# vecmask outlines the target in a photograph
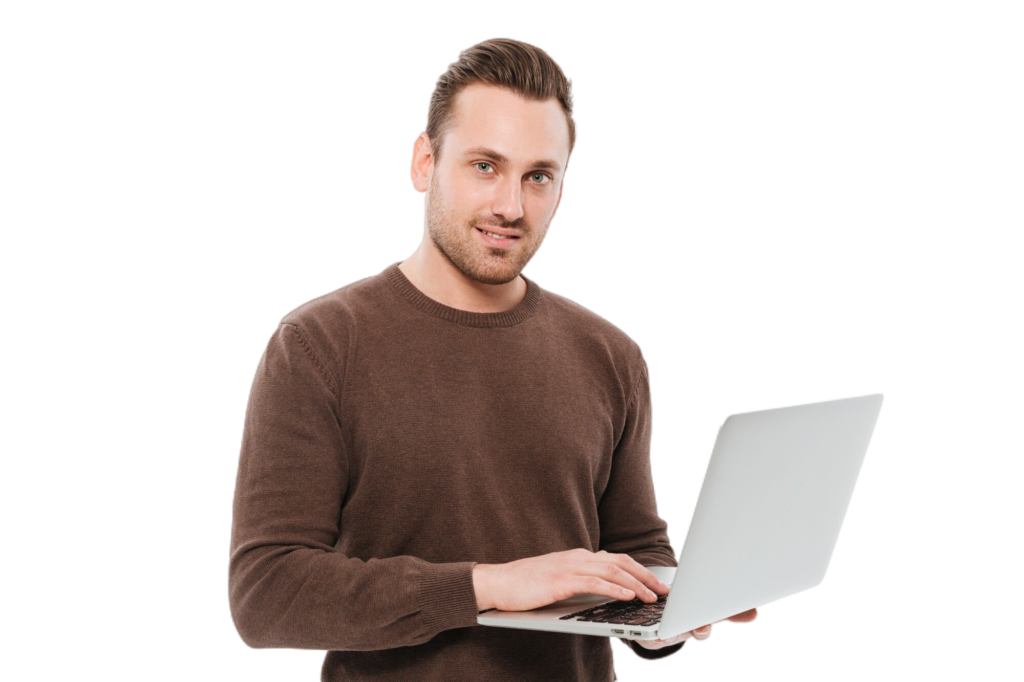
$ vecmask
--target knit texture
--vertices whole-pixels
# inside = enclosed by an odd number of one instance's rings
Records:
[[[478,314],[449,307],[424,295],[394,263],[379,273],[312,300],[284,316],[260,358],[246,411],[234,500],[229,569],[229,605],[238,633],[248,646],[326,650],[321,680],[505,680],[616,681],[609,637],[479,626],[471,571],[476,563],[496,564],[576,548],[627,554],[644,566],[676,566],[665,522],[658,516],[650,466],[651,406],[647,367],[638,345],[605,319],[527,279],[526,297],[510,311]],[[680,650],[682,644],[654,651],[620,640],[641,658],[660,658]]]

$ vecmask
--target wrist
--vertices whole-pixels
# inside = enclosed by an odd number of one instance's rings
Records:
[[[492,584],[493,570],[496,565],[478,563],[473,568],[472,572],[473,586],[477,601],[477,610],[482,611],[493,608],[494,604],[492,596]]]

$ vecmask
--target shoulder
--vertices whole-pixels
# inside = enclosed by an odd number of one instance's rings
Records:
[[[627,333],[605,318],[582,305],[566,297],[544,290],[554,314],[565,328],[578,340],[592,343],[604,348],[612,357],[631,363],[639,361],[642,357],[641,348]]]
[[[381,296],[380,275],[374,275],[350,283],[332,291],[307,301],[294,308],[283,316],[280,323],[299,325],[307,324],[328,325],[339,322],[339,317],[344,317],[367,305],[373,305],[375,299]]]
[[[584,306],[566,297],[544,290],[553,324],[557,326],[560,334],[567,338],[574,352],[584,357],[589,364],[614,380],[623,398],[628,398],[641,376],[646,374],[647,368],[640,346],[627,333],[605,318]]]
[[[315,353],[325,359],[345,357],[347,348],[354,344],[358,320],[380,309],[381,302],[388,294],[383,277],[379,274],[355,281],[305,302],[285,314],[280,321],[280,325],[291,325],[305,341],[311,345]]]

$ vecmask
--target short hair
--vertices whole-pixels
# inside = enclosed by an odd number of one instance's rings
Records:
[[[426,133],[430,139],[435,160],[439,159],[444,135],[450,126],[456,96],[464,88],[475,83],[484,83],[504,88],[529,100],[542,101],[555,98],[564,111],[568,127],[570,156],[575,142],[575,125],[572,116],[571,80],[567,79],[559,66],[546,52],[532,45],[512,39],[494,38],[477,44],[461,52],[458,61],[451,64],[438,80],[430,100]]]

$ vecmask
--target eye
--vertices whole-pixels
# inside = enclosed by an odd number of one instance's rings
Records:
[[[541,173],[534,173],[531,177],[535,179],[538,184],[547,184],[551,178],[547,174]]]
[[[480,166],[483,166],[490,167],[490,164],[485,162],[478,162],[474,164],[480,171]]]

